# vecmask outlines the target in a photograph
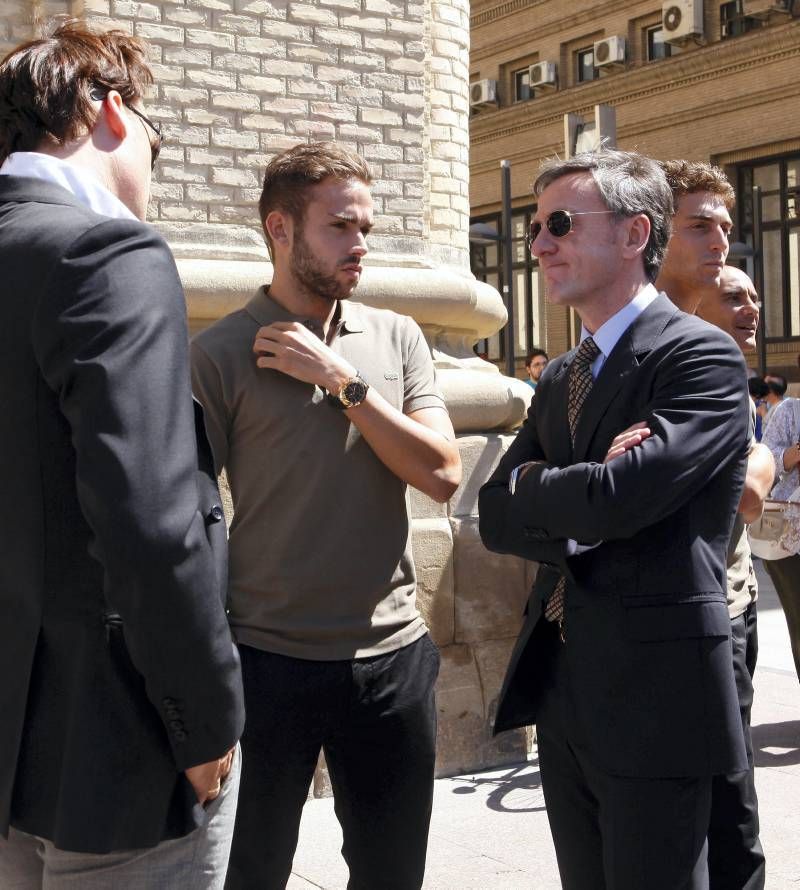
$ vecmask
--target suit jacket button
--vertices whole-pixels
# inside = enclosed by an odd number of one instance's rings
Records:
[[[180,729],[176,729],[173,734],[175,739],[180,742],[186,740],[187,734],[184,730]]]
[[[175,699],[168,697],[162,698],[162,704],[166,707],[164,708],[168,708],[175,707],[176,703]]]
[[[222,509],[219,505],[214,505],[209,512],[207,516],[208,520],[215,523],[221,521],[224,517],[224,513]]]

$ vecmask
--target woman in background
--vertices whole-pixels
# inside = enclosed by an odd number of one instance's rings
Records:
[[[764,433],[763,441],[773,454],[776,467],[776,481],[770,496],[777,500],[787,500],[800,486],[800,399],[786,398],[774,408],[768,427]],[[792,555],[778,560],[765,560],[764,565],[774,585],[786,617],[793,656],[797,673],[800,679],[800,523],[792,516],[790,531],[782,540],[784,546],[791,542]],[[794,511],[800,508],[790,508]]]

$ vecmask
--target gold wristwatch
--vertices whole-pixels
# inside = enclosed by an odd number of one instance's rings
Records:
[[[357,370],[355,376],[349,379],[342,385],[337,394],[331,394],[332,399],[340,408],[347,409],[359,405],[366,397],[369,386],[366,382],[360,375]]]

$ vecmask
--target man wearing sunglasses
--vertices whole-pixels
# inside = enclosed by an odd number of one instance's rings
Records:
[[[533,187],[539,202],[531,230],[531,248],[541,267],[549,302],[574,309],[583,323],[579,347],[551,361],[540,380],[526,423],[480,494],[480,532],[487,547],[540,563],[521,635],[513,653],[496,714],[495,731],[536,723],[542,782],[564,890],[700,890],[707,887],[706,841],[713,775],[747,767],[730,653],[730,629],[724,587],[726,547],[741,492],[748,444],[748,410],[742,356],[730,338],[678,310],[654,285],[669,236],[673,197],[663,173],[655,161],[632,153],[604,150],[546,164]]]
[[[225,533],[208,442],[194,439],[203,419],[192,406],[184,296],[168,246],[145,222],[152,170],[161,142],[160,130],[140,106],[152,78],[143,44],[121,32],[95,33],[79,22],[65,22],[48,37],[21,45],[0,63],[0,266],[2,270],[0,399],[6,424],[1,453],[10,505],[0,522],[4,550],[0,575],[0,887],[221,889],[232,835],[239,765],[232,755],[244,723],[240,668],[224,612]]]

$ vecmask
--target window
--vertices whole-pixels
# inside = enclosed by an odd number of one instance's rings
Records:
[[[666,42],[664,38],[664,32],[662,24],[646,29],[647,61],[654,61],[670,57],[672,53],[672,45]]]
[[[526,67],[513,72],[514,90],[514,101],[519,102],[534,98],[534,92],[530,86],[529,67]]]
[[[743,0],[732,0],[732,2],[723,2],[720,7],[720,39],[725,39],[740,36],[760,26],[759,20],[753,16],[749,16],[744,13]]]
[[[597,79],[599,73],[594,64],[594,52],[593,47],[576,51],[576,79],[578,83],[590,81]]]
[[[763,282],[758,282],[762,291],[764,335],[769,340],[792,338],[800,338],[800,153],[773,160],[741,165],[738,169],[738,199],[739,226],[744,242],[760,250]],[[761,243],[754,245],[753,219],[754,213],[752,186],[760,187]]]
[[[525,243],[525,236],[528,231],[535,206],[513,211],[511,221],[512,279],[514,322],[514,351],[516,359],[523,360],[526,354],[534,347],[546,348],[546,337],[543,293],[537,261],[532,256]],[[503,245],[501,241],[491,241],[487,239],[487,243],[470,243],[471,270],[477,279],[488,283],[503,294]],[[476,347],[478,353],[487,357],[489,361],[498,362],[504,361],[504,338],[502,330],[490,338],[479,341]],[[470,221],[488,224],[497,232],[501,232],[501,215],[497,214]]]

